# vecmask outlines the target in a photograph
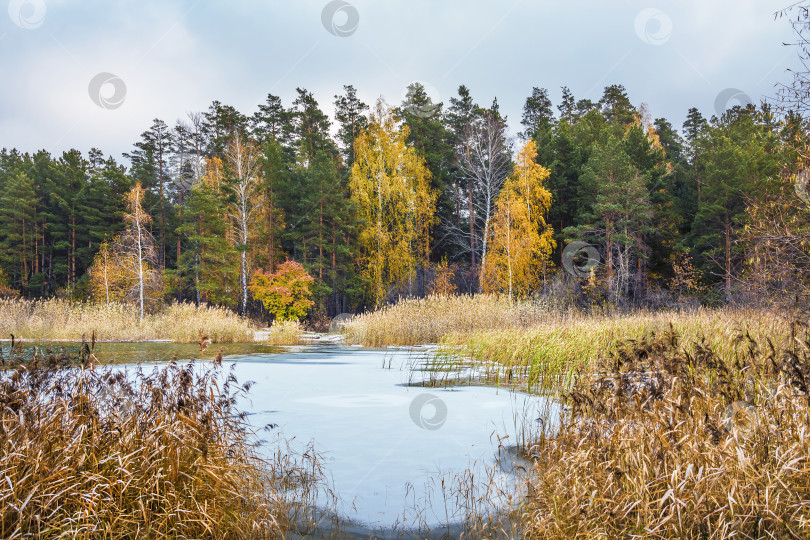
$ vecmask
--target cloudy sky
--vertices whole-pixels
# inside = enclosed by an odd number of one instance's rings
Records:
[[[576,98],[598,99],[605,85],[624,84],[634,104],[647,103],[654,117],[665,116],[679,128],[689,107],[696,106],[708,117],[731,95],[755,101],[775,95],[774,83],[790,81],[786,69],[797,64],[795,49],[782,45],[793,38],[786,20],[774,20],[773,13],[791,2],[787,0],[685,0],[677,3],[658,0],[506,0],[496,1],[468,0],[236,0],[232,1],[174,0],[3,0],[9,7],[0,16],[0,147],[59,152],[73,147],[86,151],[94,145],[117,157],[127,151],[156,116],[171,124],[191,111],[203,111],[215,99],[251,115],[269,92],[279,95],[288,107],[298,86],[311,90],[328,113],[343,84],[353,84],[367,104],[382,96],[390,103],[399,103],[409,82],[422,81],[437,100],[447,101],[461,84],[467,84],[477,102],[487,106],[496,95],[514,133],[518,131],[522,105],[534,85],[548,88],[556,105],[562,84],[570,87]]]

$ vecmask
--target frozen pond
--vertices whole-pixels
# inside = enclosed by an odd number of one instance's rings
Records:
[[[418,367],[429,353],[423,350],[373,350],[349,347],[297,347],[277,354],[250,354],[226,358],[225,365],[236,364],[234,373],[240,382],[255,381],[243,410],[250,410],[253,425],[277,424],[268,450],[279,444],[301,452],[311,443],[318,452],[331,485],[339,499],[337,510],[342,517],[378,528],[427,526],[432,527],[463,520],[466,502],[457,500],[452,488],[461,481],[494,505],[503,503],[494,493],[519,489],[519,478],[511,472],[515,460],[503,448],[515,445],[524,429],[538,430],[538,418],[549,414],[547,399],[490,387],[470,386],[431,388],[409,385],[423,380]]]
[[[376,350],[335,345],[316,345],[281,348],[257,344],[225,345],[224,369],[233,372],[239,383],[254,382],[247,399],[237,406],[249,414],[249,421],[258,428],[272,423],[275,427],[264,435],[262,450],[270,458],[279,450],[299,456],[314,449],[325,476],[324,481],[336,498],[322,491],[316,500],[326,531],[334,515],[341,517],[340,529],[353,528],[360,537],[397,537],[396,530],[421,529],[440,530],[447,525],[463,522],[470,508],[479,514],[495,512],[519,501],[523,489],[520,474],[523,464],[513,449],[527,435],[541,430],[540,417],[551,421],[559,415],[558,406],[541,397],[486,386],[421,387],[432,375],[421,368],[433,357],[430,348]],[[198,346],[163,343],[101,343],[95,351],[101,363],[113,362],[124,368],[136,363],[164,363],[174,357],[180,361],[200,355]],[[79,344],[48,344],[52,349],[61,346],[78,351]],[[208,365],[214,353],[208,351],[200,365]],[[446,380],[448,373],[434,374],[436,379]]]

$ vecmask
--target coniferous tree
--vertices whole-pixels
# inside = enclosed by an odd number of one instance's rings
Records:
[[[560,112],[560,121],[571,123],[575,120],[576,110],[576,103],[573,95],[568,87],[564,86],[562,88],[562,97],[561,102],[557,107]]]
[[[700,155],[700,172],[704,185],[692,228],[690,244],[698,254],[697,261],[707,275],[713,276],[722,282],[725,301],[731,301],[733,284],[737,278],[744,247],[738,241],[746,220],[746,208],[750,199],[768,178],[778,174],[778,162],[765,143],[768,132],[758,125],[756,110],[751,106],[745,109],[736,107],[728,111],[720,118],[715,118],[703,136],[696,140],[695,146]]]
[[[554,120],[554,114],[552,108],[552,103],[548,95],[548,90],[544,88],[533,87],[531,96],[527,98],[523,108],[523,115],[521,123],[524,127],[522,137],[527,140],[531,138],[537,139],[540,130],[550,130]]]
[[[250,119],[251,133],[253,137],[263,145],[272,140],[276,141],[282,144],[286,144],[290,136],[290,119],[291,113],[285,109],[279,97],[269,93],[265,103],[259,105],[258,110]]]
[[[358,99],[356,93],[356,89],[351,85],[344,85],[345,95],[335,95],[335,118],[340,126],[337,135],[340,144],[345,166],[349,170],[354,162],[354,142],[361,131],[367,127],[368,120],[366,116],[369,106]]]
[[[224,175],[221,161],[217,158],[210,158],[202,179],[191,189],[182,223],[176,232],[185,239],[186,247],[181,257],[182,283],[190,292],[197,305],[203,302],[231,307],[238,306],[240,259],[239,254],[229,238],[229,225],[226,218],[227,214],[225,199],[222,192],[224,188]]]
[[[0,263],[5,272],[11,279],[11,286],[16,287],[26,288],[33,273],[35,252],[34,248],[35,232],[34,212],[36,205],[36,192],[32,179],[24,173],[18,173],[6,180],[0,200],[0,244]]]
[[[653,217],[643,177],[632,163],[630,158],[623,148],[622,141],[611,135],[604,144],[595,147],[583,171],[585,187],[594,193],[593,205],[585,215],[586,221],[574,230],[569,229],[568,234],[579,232],[591,241],[603,246],[607,289],[611,300],[615,302],[628,296],[631,279],[635,269],[634,260],[644,257],[644,236]]]
[[[459,165],[458,157],[454,156],[450,169],[450,175],[452,183],[452,192],[453,210],[452,221],[440,224],[440,238],[456,243],[465,236],[460,231],[469,230],[470,209],[470,203],[468,195],[468,183]],[[464,84],[458,87],[458,97],[451,97],[445,118],[450,134],[450,144],[456,152],[464,143],[464,135],[475,114],[479,109],[472,98],[469,90]],[[452,245],[452,255],[457,258],[459,254],[458,245]]]
[[[249,122],[247,117],[230,105],[224,105],[216,99],[203,114],[202,131],[207,140],[207,156],[223,158],[229,141],[234,133],[247,134]]]
[[[603,95],[599,102],[600,109],[607,122],[620,126],[626,126],[633,123],[635,108],[632,104],[627,94],[625,87],[619,84],[607,86],[604,90]]]

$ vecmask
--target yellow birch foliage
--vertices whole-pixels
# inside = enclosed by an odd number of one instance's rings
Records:
[[[411,279],[418,264],[427,262],[430,240],[430,227],[434,224],[437,193],[430,185],[430,172],[416,150],[405,143],[409,132],[407,126],[401,126],[391,109],[380,99],[372,112],[368,128],[361,133],[355,143],[356,160],[352,168],[349,184],[351,195],[356,204],[360,224],[359,243],[361,254],[359,262],[361,275],[370,283],[369,298],[378,307],[383,301],[389,286]]]
[[[202,180],[205,185],[218,190],[224,179],[224,168],[222,160],[216,156],[212,158],[207,158],[204,170],[205,171],[202,177]]]
[[[90,288],[93,301],[100,303],[116,303],[124,300],[130,287],[131,283],[115,253],[109,243],[105,241],[101,245],[99,250],[95,256],[89,272],[90,276]]]
[[[556,244],[553,238],[553,229],[546,221],[546,216],[551,204],[551,195],[543,183],[550,175],[548,169],[536,163],[537,147],[535,141],[529,141],[518,154],[513,174],[507,180],[497,199],[490,242],[491,248],[483,272],[482,284],[485,292],[501,292],[520,297],[526,296],[540,284],[545,273],[549,271],[551,253]]]

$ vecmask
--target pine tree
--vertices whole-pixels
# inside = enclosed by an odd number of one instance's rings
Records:
[[[0,199],[0,258],[0,263],[8,276],[11,277],[11,286],[16,287],[26,288],[33,273],[35,252],[34,248],[35,234],[34,212],[36,205],[36,192],[32,179],[24,173],[18,173],[5,182],[4,190]]]
[[[207,156],[223,158],[229,142],[234,133],[239,133],[243,135],[247,134],[249,122],[247,117],[230,105],[224,105],[215,99],[203,115],[202,131],[207,140]]]
[[[576,103],[573,95],[568,87],[564,86],[562,88],[562,98],[561,102],[558,106],[558,110],[560,111],[560,121],[564,121],[571,124],[575,120],[576,108]]]
[[[273,140],[285,145],[290,135],[290,121],[291,113],[285,109],[279,97],[269,93],[265,103],[258,106],[259,110],[250,118],[251,134],[262,146],[271,140]]]
[[[266,259],[259,255],[258,258],[265,261],[264,265],[272,274],[275,270],[276,261],[281,257],[280,241],[285,225],[285,218],[281,202],[284,198],[289,177],[283,154],[283,149],[277,140],[271,137],[264,143],[262,155],[263,183],[261,187],[263,194],[264,204],[260,210],[262,215],[260,230],[261,243],[265,245],[267,250]]]
[[[354,142],[361,131],[366,128],[368,123],[365,111],[369,111],[369,106],[358,99],[356,95],[356,89],[351,85],[344,85],[345,96],[335,95],[335,117],[340,126],[337,137],[341,144],[341,149],[346,167],[350,169],[354,160]]]
[[[577,229],[588,238],[604,246],[608,290],[611,299],[615,302],[627,297],[634,268],[634,260],[644,257],[644,236],[653,217],[643,177],[632,163],[620,140],[611,135],[604,145],[596,146],[583,171],[585,187],[595,194],[594,201],[588,213],[584,217],[588,220]],[[568,230],[569,234],[577,231]]]
[[[331,123],[327,115],[321,110],[317,101],[312,93],[302,88],[297,88],[297,97],[294,101],[291,113],[292,143],[296,149],[299,160],[303,161],[305,165],[312,161],[318,151],[335,152],[336,148],[329,136]]]
[[[176,232],[186,240],[186,247],[181,258],[181,270],[185,286],[189,288],[197,304],[206,303],[231,307],[238,307],[240,266],[240,255],[228,238],[230,228],[226,218],[228,212],[222,191],[225,187],[221,161],[216,158],[208,159],[205,173],[201,179],[192,189],[188,199],[182,223]]]
[[[454,150],[450,143],[452,135],[445,125],[442,115],[443,103],[434,103],[421,83],[414,83],[409,86],[404,100],[397,110],[397,114],[408,128],[408,144],[413,147],[424,160],[430,172],[431,188],[439,194],[437,214],[439,225],[452,221],[455,211],[453,183],[450,178],[452,165],[455,159]],[[450,247],[449,243],[445,242],[437,247],[440,254],[446,254]],[[439,239],[445,237],[441,229]]]
[[[459,256],[459,243],[466,247],[470,245],[468,237],[462,231],[470,231],[469,213],[470,203],[468,195],[468,181],[459,165],[458,158],[454,155],[449,172],[452,184],[452,197],[453,210],[452,221],[439,224],[444,229],[440,231],[441,236],[452,240],[451,244],[452,256]],[[449,132],[451,146],[456,151],[464,145],[464,136],[468,126],[479,109],[472,98],[469,90],[464,84],[458,87],[458,97],[451,97],[445,119]]]
[[[599,104],[601,111],[608,123],[614,124],[618,126],[626,126],[634,123],[634,116],[635,108],[632,104],[623,85],[616,84],[606,87],[600,100]]]
[[[732,286],[738,273],[744,246],[737,242],[745,223],[748,202],[767,179],[778,174],[778,156],[770,152],[766,143],[767,131],[757,124],[755,112],[737,108],[726,112],[721,118],[715,119],[704,135],[695,141],[695,147],[700,156],[700,169],[704,187],[692,228],[689,244],[701,255],[695,259],[706,274],[720,277],[726,301],[732,301]]]
[[[544,88],[533,87],[532,95],[526,99],[523,110],[523,115],[521,123],[524,127],[522,137],[526,140],[533,138],[538,139],[541,131],[549,131],[554,122],[554,115],[552,109],[552,103],[548,95],[548,90]]]

